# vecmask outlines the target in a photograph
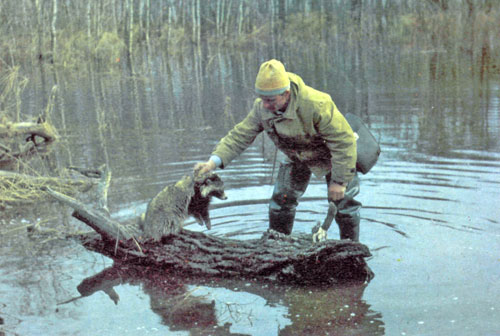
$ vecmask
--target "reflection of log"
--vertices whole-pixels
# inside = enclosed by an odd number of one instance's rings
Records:
[[[338,335],[355,334],[384,335],[383,325],[381,313],[374,312],[362,297],[367,284],[350,284],[346,286],[313,287],[309,286],[297,286],[271,283],[252,285],[248,281],[235,279],[216,279],[192,278],[184,276],[177,276],[152,267],[137,267],[116,263],[111,267],[107,268],[96,274],[83,280],[76,288],[81,296],[65,301],[66,303],[81,299],[100,291],[106,293],[115,304],[119,299],[114,288],[126,284],[140,287],[150,298],[150,309],[160,316],[163,324],[169,326],[170,330],[185,330],[195,334],[199,328],[210,328],[208,334],[231,335],[227,326],[244,316],[252,317],[258,306],[245,304],[246,307],[241,306],[236,292],[232,303],[217,299],[219,287],[230,291],[236,290],[264,298],[266,306],[276,306],[285,307],[291,323],[280,330],[279,334],[308,335]],[[226,311],[231,309],[230,305],[233,305],[235,315],[232,321],[227,319]],[[205,286],[212,295],[199,295],[200,286]],[[121,301],[127,300],[127,297],[121,297]]]
[[[150,266],[173,273],[206,277],[236,277],[252,279],[256,278],[304,284],[311,283],[333,283],[345,280],[363,280],[370,279],[372,274],[364,259],[370,255],[368,248],[362,244],[346,240],[328,240],[313,245],[311,235],[284,236],[275,232],[267,232],[259,239],[243,241],[217,237],[198,232],[180,229],[178,233],[165,236],[158,243],[149,237],[140,237],[141,233],[136,225],[125,226],[112,220],[106,212],[95,210],[77,200],[67,197],[49,189],[49,193],[59,200],[75,209],[74,216],[94,229],[102,237],[85,242],[86,247],[108,256],[114,260],[137,265]]]
[[[49,149],[49,145],[53,143],[57,138],[57,134],[52,125],[47,122],[42,122],[40,119],[39,122],[25,122],[0,124],[0,168],[7,168],[19,159],[25,159],[30,157],[36,153],[45,153]]]
[[[139,285],[150,298],[150,309],[161,317],[161,322],[169,327],[171,331],[198,329],[210,329],[210,334],[225,335],[232,335],[226,326],[218,326],[214,301],[209,301],[203,296],[196,296],[196,290],[188,291],[186,278],[176,278],[171,275],[151,269],[124,266],[116,263],[115,265],[85,279],[76,287],[81,296],[68,300],[62,304],[72,302],[94,294],[99,291],[106,293],[115,304],[120,299],[113,287],[123,284]]]

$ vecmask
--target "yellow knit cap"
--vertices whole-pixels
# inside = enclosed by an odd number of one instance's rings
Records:
[[[290,88],[290,81],[284,66],[280,61],[273,59],[263,63],[260,67],[258,74],[256,78],[255,89],[256,93],[260,95],[271,96],[277,95],[281,94]]]

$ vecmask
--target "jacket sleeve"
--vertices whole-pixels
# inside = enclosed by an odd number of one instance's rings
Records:
[[[332,171],[332,180],[340,182],[350,182],[354,177],[356,170],[356,161],[357,157],[356,146],[356,140],[353,132],[350,126],[344,117],[337,108],[333,101],[322,102],[313,117],[315,127],[330,151],[331,155]]]
[[[211,155],[216,155],[221,158],[222,162],[221,168],[223,168],[229,164],[234,158],[238,156],[251,145],[259,133],[263,131],[263,128],[260,116],[258,110],[259,100],[256,100],[252,109],[245,119],[233,127],[233,129],[223,138],[219,141]]]

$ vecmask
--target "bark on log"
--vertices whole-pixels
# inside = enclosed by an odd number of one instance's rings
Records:
[[[86,242],[85,247],[103,254],[117,261],[131,264],[158,268],[175,274],[204,277],[233,277],[249,279],[261,279],[300,284],[329,284],[347,281],[363,281],[371,279],[372,274],[365,261],[371,254],[365,245],[347,240],[328,240],[313,245],[311,235],[295,235],[287,237],[273,231],[267,232],[259,239],[245,241],[222,238],[183,229],[177,234],[173,234],[163,237],[160,243],[149,240],[140,243],[142,252],[138,252],[134,243],[129,240],[120,241],[116,247],[100,239],[94,239]]]
[[[84,241],[85,247],[105,255],[118,262],[157,268],[174,274],[204,277],[234,277],[248,279],[258,279],[300,284],[329,284],[347,281],[361,281],[370,280],[373,274],[364,260],[371,255],[366,245],[348,240],[327,240],[313,244],[311,234],[307,234],[287,236],[273,231],[268,231],[259,239],[244,241],[217,237],[198,232],[181,229],[176,233],[163,236],[159,242],[149,237],[143,237],[137,225],[124,225],[112,220],[107,212],[94,209],[77,200],[48,189],[49,194],[75,209],[74,216],[94,229],[101,237]]]

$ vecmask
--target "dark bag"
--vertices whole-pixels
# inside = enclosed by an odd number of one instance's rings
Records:
[[[357,140],[357,155],[356,170],[364,174],[368,173],[370,170],[376,163],[381,152],[381,149],[377,141],[366,126],[359,117],[350,113],[346,113],[345,117],[354,132],[358,134],[359,138]]]

